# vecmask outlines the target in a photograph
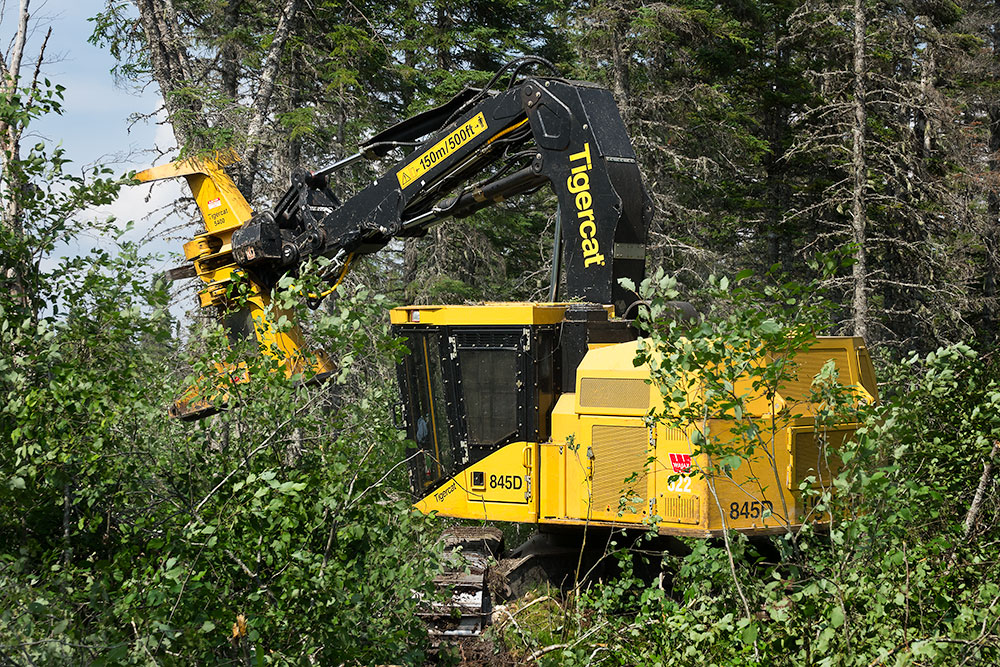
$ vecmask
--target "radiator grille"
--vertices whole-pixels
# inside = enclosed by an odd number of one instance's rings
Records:
[[[667,522],[687,524],[698,524],[700,520],[700,497],[687,494],[670,497],[665,497],[663,501],[664,505],[662,514],[663,520]]]
[[[620,500],[624,494],[630,497],[637,496],[643,499],[634,504],[644,503],[647,495],[647,429],[643,426],[606,426],[597,425],[592,428],[593,472],[593,508],[597,511],[618,511]]]
[[[649,404],[650,386],[642,379],[616,378],[582,378],[580,386],[580,407],[637,410],[644,412],[648,410]]]

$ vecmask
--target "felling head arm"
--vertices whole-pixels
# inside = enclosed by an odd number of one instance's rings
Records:
[[[139,182],[150,182],[169,178],[184,177],[201,212],[205,230],[183,245],[185,258],[190,262],[167,272],[171,279],[198,277],[205,285],[199,292],[200,305],[204,308],[216,307],[232,341],[244,337],[252,330],[263,353],[279,359],[289,376],[305,371],[307,359],[311,359],[312,370],[320,374],[331,371],[330,363],[322,355],[317,359],[306,353],[301,332],[297,326],[287,331],[278,331],[272,324],[270,317],[278,318],[282,314],[271,307],[270,292],[237,266],[232,256],[231,235],[252,217],[253,211],[231,178],[224,172],[223,165],[236,161],[232,154],[214,158],[189,158],[146,169],[135,176]],[[186,419],[202,418],[215,411],[211,406],[214,398],[226,398],[226,388],[220,385],[209,397],[190,389],[172,406],[171,414]],[[220,368],[220,384],[245,382],[249,379],[244,368]],[[230,288],[237,278],[249,285],[249,294],[239,307],[230,301]]]

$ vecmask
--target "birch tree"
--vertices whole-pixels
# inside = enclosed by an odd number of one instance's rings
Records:
[[[10,249],[0,260],[0,282],[7,283],[3,286],[25,306],[29,304],[26,284],[29,262],[18,242],[24,234],[23,208],[25,198],[30,196],[29,181],[21,166],[21,141],[28,121],[46,110],[58,108],[58,91],[41,90],[40,73],[51,30],[46,31],[34,63],[25,62],[30,17],[30,0],[21,0],[16,15],[16,30],[9,47],[0,60],[0,198],[2,202],[0,213],[0,230]],[[27,65],[31,75],[26,79],[23,75],[22,70]]]

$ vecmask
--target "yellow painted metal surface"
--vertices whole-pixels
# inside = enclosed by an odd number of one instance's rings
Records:
[[[390,311],[391,324],[419,324],[443,326],[460,325],[508,325],[519,326],[549,324],[557,324],[562,322],[568,303],[487,303],[479,305],[430,305],[408,306],[395,308]],[[606,306],[610,318],[613,314],[613,306]]]
[[[186,179],[205,222],[206,232],[220,233],[238,228],[252,216],[252,210],[232,180],[225,173],[222,167],[235,161],[235,156],[225,155],[212,160],[204,158],[194,158],[172,162],[147,169],[135,175],[140,182],[147,182],[169,178],[182,177]]]
[[[416,183],[426,173],[465,145],[474,138],[487,130],[488,126],[484,114],[481,112],[458,127],[396,173],[400,187],[404,189]]]
[[[835,359],[841,383],[851,385],[858,401],[874,400],[864,373],[861,338],[821,338],[815,346],[797,356],[800,377],[786,385],[787,396],[777,396],[773,404],[759,397],[751,401],[764,445],[731,470],[712,465],[706,454],[694,456],[689,431],[647,418],[651,410],[664,410],[658,389],[647,383],[649,368],[633,366],[637,343],[624,343],[591,349],[578,369],[576,393],[563,393],[552,410],[552,439],[537,446],[537,520],[538,524],[655,527],[662,535],[709,536],[733,529],[750,534],[775,534],[807,522],[828,522],[828,515],[820,515],[801,497],[800,484],[817,488],[829,484],[840,463],[827,454],[827,446],[839,446],[858,425],[844,424],[817,430],[806,398],[813,375],[830,359]],[[471,479],[467,470],[438,489],[441,499],[432,494],[418,506],[425,511],[432,507],[450,516],[520,521],[528,512],[485,512],[473,506],[466,492]],[[498,469],[512,465],[516,455],[506,447],[478,465]],[[731,439],[732,420],[714,419],[707,422],[711,438]],[[787,408],[793,416],[781,419],[781,409]]]
[[[200,378],[198,383],[190,387],[179,397],[175,401],[168,411],[171,416],[183,419],[190,419],[198,415],[209,414],[214,411],[214,405],[228,403],[231,388],[241,384],[246,384],[250,381],[248,368],[245,362],[234,364],[222,362],[212,364],[212,375]]]
[[[518,442],[507,445],[471,466],[446,482],[416,504],[417,509],[425,513],[435,512],[443,516],[473,519],[534,523],[537,519],[538,493],[538,482],[537,443]]]
[[[659,392],[649,381],[650,373],[648,366],[633,366],[638,347],[636,341],[605,346],[590,350],[585,356],[577,370],[575,411],[579,414],[643,417],[658,402]]]

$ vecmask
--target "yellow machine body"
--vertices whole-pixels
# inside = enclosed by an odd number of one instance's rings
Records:
[[[849,423],[818,431],[807,399],[812,380],[828,360],[834,359],[842,384],[852,387],[857,401],[875,402],[877,394],[871,363],[862,338],[823,337],[797,356],[798,378],[785,384],[772,403],[762,398],[749,401],[752,417],[760,423],[763,441],[773,454],[773,461],[761,448],[729,473],[721,475],[705,454],[695,454],[689,432],[648,416],[663,413],[666,407],[659,389],[649,382],[649,366],[634,366],[638,342],[590,345],[576,371],[575,385],[559,395],[550,413],[549,436],[536,442],[520,441],[508,443],[447,479],[417,503],[418,510],[459,518],[524,522],[546,525],[654,528],[663,535],[710,536],[732,529],[753,534],[775,534],[808,521],[822,523],[829,518],[816,513],[799,491],[803,482],[828,486],[838,464],[826,451],[851,435],[857,425]],[[473,322],[485,325],[523,316],[522,323],[556,317],[566,304],[490,304],[482,306],[405,308],[393,311],[393,323],[413,322],[415,311],[429,327]],[[732,421],[721,419],[708,422],[710,437],[731,438]],[[780,417],[784,407],[799,417]],[[749,384],[735,392],[750,394]]]

